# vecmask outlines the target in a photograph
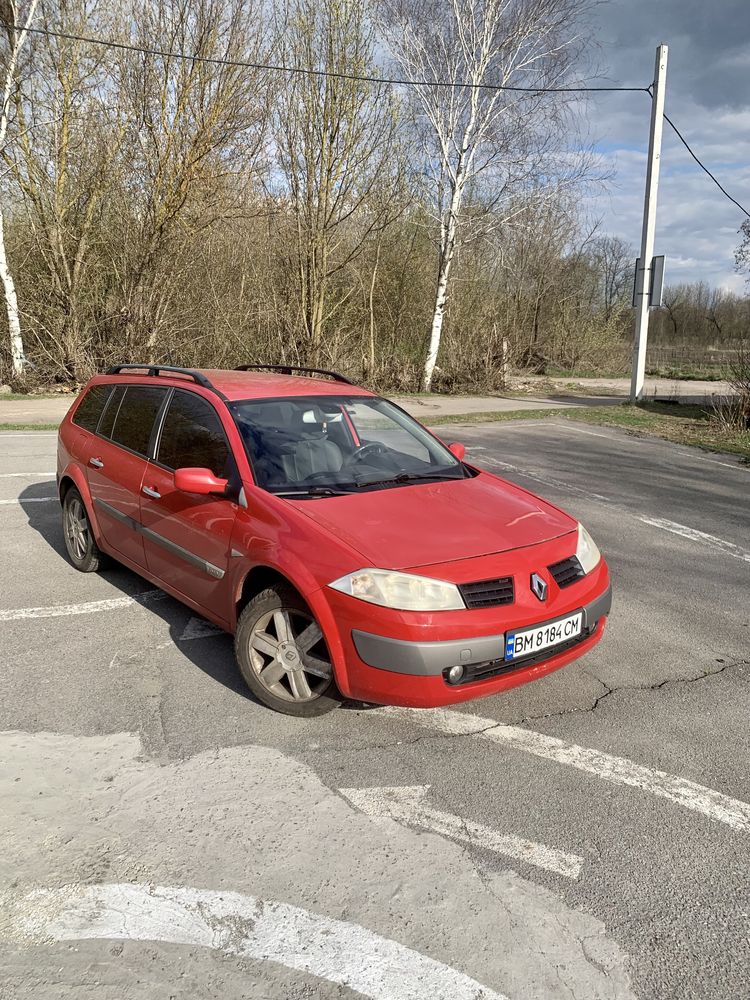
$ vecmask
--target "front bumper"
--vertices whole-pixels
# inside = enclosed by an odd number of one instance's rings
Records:
[[[396,611],[365,603],[327,587],[319,593],[314,609],[332,656],[337,684],[344,697],[373,703],[425,708],[451,705],[499,693],[542,677],[580,658],[595,646],[603,636],[612,599],[608,569],[604,559],[592,573],[562,591],[551,581],[546,614],[529,588],[517,586],[514,604],[477,610],[417,614]],[[578,611],[586,611],[582,636],[570,642],[515,661],[504,661],[506,632],[543,624]],[[514,552],[481,567],[487,579],[515,573],[520,582],[540,566],[539,553],[532,549],[527,552]],[[466,669],[460,683],[448,683],[446,670],[459,662]],[[548,563],[568,555],[564,538],[549,554]],[[480,578],[474,565],[468,563],[458,581]]]
[[[581,635],[567,645],[547,650],[535,657],[524,658],[504,663],[502,653],[505,648],[505,633],[470,638],[441,641],[411,641],[382,636],[354,629],[352,637],[358,656],[368,666],[397,673],[423,677],[441,676],[451,667],[458,664],[465,665],[467,679],[473,679],[479,674],[477,669],[486,666],[490,668],[481,672],[488,676],[493,664],[499,664],[496,673],[522,668],[543,659],[548,659],[563,651],[580,645],[592,635],[600,619],[609,614],[612,602],[611,584],[604,593],[583,608],[583,626]]]

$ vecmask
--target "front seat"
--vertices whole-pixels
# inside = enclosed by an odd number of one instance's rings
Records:
[[[295,416],[293,426],[298,439],[291,454],[284,456],[284,462],[290,481],[304,482],[308,477],[317,473],[338,473],[343,465],[342,451],[336,443],[328,439],[327,424],[324,412],[316,406],[300,411]]]

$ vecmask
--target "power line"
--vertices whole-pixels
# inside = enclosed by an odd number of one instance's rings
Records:
[[[646,93],[653,97],[652,87],[604,87],[581,86],[555,87],[530,87],[442,80],[420,81],[403,78],[381,77],[305,68],[306,67],[258,63],[165,50],[49,29],[28,27],[29,33],[72,41],[77,41],[112,49],[165,58],[170,58],[213,65],[306,76],[394,86],[400,86],[499,91],[539,94],[544,93]],[[735,198],[730,195],[714,175],[697,156],[672,120],[664,113],[664,118],[695,161],[725,196],[750,219],[750,213]]]
[[[735,198],[730,195],[714,175],[699,158],[689,145],[687,141],[677,127],[668,116],[664,113],[664,119],[670,126],[695,161],[701,168],[711,179],[723,194],[750,219],[750,214]]]
[[[402,78],[380,77],[313,69],[303,67],[268,64],[199,55],[139,46],[132,44],[53,30],[46,28],[27,28],[29,33],[72,41],[78,41],[98,46],[141,54],[221,66],[335,79],[395,86],[430,87],[477,90],[506,91],[537,94],[546,93],[642,92],[649,92],[647,87],[602,87],[580,86],[558,87],[527,87],[482,83],[457,82],[440,80],[432,81],[419,81]],[[17,31],[19,26],[12,25]]]

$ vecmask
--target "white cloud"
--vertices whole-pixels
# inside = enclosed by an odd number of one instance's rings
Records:
[[[666,110],[693,149],[728,191],[750,211],[750,98],[746,84],[750,58],[750,4],[745,0],[726,0],[711,6],[699,0],[664,0],[656,7],[651,0],[616,1],[598,8],[602,75],[615,84],[645,86],[652,78],[655,48],[662,39],[670,45]],[[716,187],[665,123],[655,250],[668,256],[668,280],[674,282],[700,279],[738,291],[744,290],[744,279],[734,271],[734,252],[740,240],[738,230],[745,216]],[[650,110],[650,99],[643,93],[596,95],[588,106],[589,131],[603,168],[615,171],[606,191],[593,192],[584,205],[587,212],[602,217],[602,228],[627,240],[637,249],[640,242]]]

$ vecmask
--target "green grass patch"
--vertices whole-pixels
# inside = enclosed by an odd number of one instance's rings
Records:
[[[430,420],[429,424],[467,424],[491,421],[503,422],[557,418],[601,426],[619,428],[635,435],[660,438],[676,443],[739,456],[744,462],[750,464],[750,431],[732,431],[722,428],[710,419],[710,412],[702,406],[649,402],[634,405],[628,404],[588,407],[521,410],[436,417]]]
[[[648,368],[645,373],[647,377],[656,377],[679,381],[721,381],[727,378],[728,371],[715,367],[660,367]]]
[[[56,423],[0,423],[0,432],[5,431],[57,431],[60,425]]]
[[[12,393],[0,395],[0,402],[7,401],[22,401],[31,402],[42,399],[70,399],[71,401],[76,397],[76,393]]]
[[[546,408],[542,409],[491,411],[485,411],[461,414],[445,414],[432,417],[421,414],[415,414],[418,418],[421,417],[423,422],[431,426],[450,424],[461,424],[487,422],[500,422],[524,420],[536,420],[549,417],[562,416],[569,412],[567,408]]]
[[[572,379],[581,378],[604,379],[629,377],[630,373],[629,369],[595,369],[591,368],[565,369],[551,366],[546,369],[546,376],[550,378],[568,378]]]

